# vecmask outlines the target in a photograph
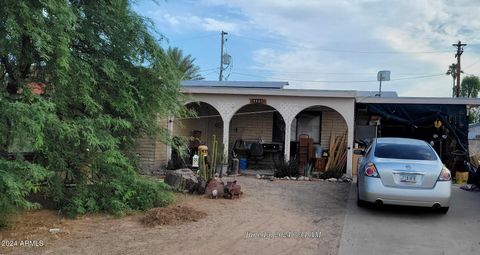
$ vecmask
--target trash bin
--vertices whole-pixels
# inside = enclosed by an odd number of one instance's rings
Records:
[[[240,158],[239,161],[240,169],[243,173],[247,168],[247,159],[244,158]]]

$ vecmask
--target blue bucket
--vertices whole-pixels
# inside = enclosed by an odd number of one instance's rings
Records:
[[[245,171],[247,168],[247,159],[243,158],[240,158],[239,161],[239,166],[241,171]]]

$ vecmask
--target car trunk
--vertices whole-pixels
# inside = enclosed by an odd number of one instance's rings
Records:
[[[413,188],[419,188],[426,189],[433,188],[435,185],[443,165],[437,161],[433,160],[404,160],[381,158],[377,158],[376,163],[375,163],[382,182],[384,186],[392,187]]]

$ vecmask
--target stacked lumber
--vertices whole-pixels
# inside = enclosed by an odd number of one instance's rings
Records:
[[[470,163],[474,166],[478,168],[480,164],[480,154],[476,154],[471,156],[470,157]]]
[[[335,136],[332,131],[330,138],[329,155],[329,157],[325,168],[327,171],[331,169],[345,169],[347,161],[347,132],[345,132],[339,136]]]

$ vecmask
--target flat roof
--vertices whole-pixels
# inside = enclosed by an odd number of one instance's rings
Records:
[[[350,98],[355,99],[356,103],[371,104],[438,104],[457,105],[480,106],[480,98],[462,98],[440,97],[399,97],[395,91],[383,91],[381,97],[375,96],[378,92],[374,91],[340,90],[297,89],[287,89],[283,86],[288,86],[288,82],[243,81],[214,81],[196,80],[186,81],[181,81],[182,93],[193,94],[208,94],[231,95],[285,96],[298,97],[320,97],[343,98]]]
[[[237,95],[253,95],[276,96],[306,97],[322,97],[345,98],[350,98],[354,99],[356,96],[356,91],[350,90],[323,90],[301,89],[275,89],[255,88],[233,87],[183,87],[182,90],[183,93],[196,94],[220,94],[224,95],[228,94]]]
[[[436,104],[457,105],[480,106],[480,98],[461,98],[439,97],[356,97],[356,103],[373,104]]]
[[[289,85],[288,82],[276,82],[254,81],[217,81],[195,80],[181,80],[181,85],[185,87],[229,87],[252,88],[276,89],[281,89]]]

